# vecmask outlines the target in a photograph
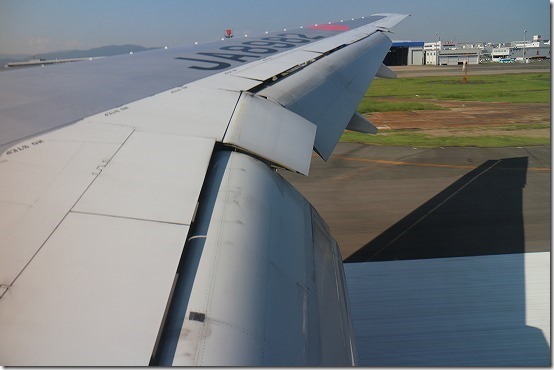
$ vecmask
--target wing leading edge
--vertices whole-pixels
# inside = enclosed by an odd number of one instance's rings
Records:
[[[355,353],[340,254],[327,228],[305,200],[268,167],[281,167],[308,174],[312,147],[327,160],[348,122],[361,124],[354,111],[391,45],[384,32],[406,16],[379,15],[361,19],[270,34],[259,38],[203,46],[199,51],[179,50],[162,58],[163,51],[145,55],[144,59],[116,58],[112,67],[104,61],[51,67],[35,71],[7,72],[0,95],[7,98],[0,106],[3,117],[4,146],[34,133],[48,131],[11,146],[0,158],[0,235],[0,362],[5,365],[58,365],[235,364],[247,365],[280,363],[314,365],[354,363]],[[71,99],[72,108],[52,114],[47,108],[53,97],[42,97],[44,87],[56,77],[76,77],[79,83],[102,72],[114,77],[128,64],[130,71],[145,67],[149,78],[137,85],[137,91],[118,94],[120,87],[102,76]],[[24,105],[14,103],[17,94],[11,91],[19,75],[26,83],[32,75],[38,79]],[[225,339],[237,337],[232,356],[217,356],[206,348],[220,349]],[[35,118],[28,127],[17,126],[43,110],[45,126],[37,127]],[[276,293],[283,310],[271,312],[270,295]],[[134,73],[126,71],[116,82],[134,81]],[[176,87],[167,82],[178,73],[184,75]],[[288,283],[300,290],[293,296],[287,295]],[[285,222],[294,213],[300,227]],[[251,290],[247,285],[258,277],[260,286]],[[253,266],[268,266],[264,273],[252,270]],[[295,338],[293,347],[287,347],[286,337]],[[219,182],[214,179],[218,166],[222,170]],[[295,325],[280,325],[287,320],[286,312]],[[303,247],[283,249],[289,243]],[[76,122],[57,131],[48,130]],[[201,219],[206,229],[198,233]],[[193,330],[194,336],[178,340]],[[281,236],[291,231],[290,241]],[[57,98],[67,97],[65,88]],[[336,325],[324,324],[337,318]],[[109,92],[98,101],[102,91]]]

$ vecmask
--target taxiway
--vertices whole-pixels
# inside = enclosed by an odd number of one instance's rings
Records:
[[[315,207],[329,224],[346,261],[373,261],[550,251],[551,237],[550,190],[551,160],[549,147],[468,148],[451,148],[425,149],[406,147],[381,147],[347,143],[340,143],[327,164],[314,155],[309,176],[282,173]]]

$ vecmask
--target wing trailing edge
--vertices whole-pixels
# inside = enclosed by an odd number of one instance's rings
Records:
[[[316,133],[316,126],[311,122],[273,102],[250,93],[243,93],[236,108],[222,143],[237,147],[259,156],[285,168],[307,175],[309,171],[312,149]]]

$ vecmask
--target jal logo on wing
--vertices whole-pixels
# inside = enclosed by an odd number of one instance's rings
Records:
[[[233,45],[223,46],[212,52],[199,52],[194,54],[194,57],[177,57],[176,59],[182,60],[195,61],[194,65],[188,67],[199,70],[219,70],[231,67],[233,62],[241,62],[239,63],[249,62],[292,48],[326,37],[320,35],[311,37],[300,33],[282,33],[275,36],[263,37],[257,40],[247,41]]]

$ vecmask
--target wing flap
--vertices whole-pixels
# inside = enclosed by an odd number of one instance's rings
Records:
[[[241,98],[234,114],[223,142],[246,150],[281,166],[307,175],[309,171],[313,144],[316,132],[316,126],[298,115],[284,108],[277,104],[252,94],[244,93]]]
[[[12,287],[6,291],[0,301],[0,356],[3,365],[44,366],[80,365],[95,366],[105,365],[144,366],[149,362],[188,230],[188,226],[85,214],[71,212],[62,223]]]
[[[337,287],[343,278],[342,264],[336,243],[329,234],[328,228],[301,194],[263,163],[243,153],[217,153],[215,161],[223,176],[215,190],[210,224],[205,231],[206,235],[195,246],[187,245],[186,251],[202,248],[202,256],[187,258],[188,267],[197,271],[181,321],[172,331],[177,342],[170,361],[161,366],[352,366],[352,346],[349,340],[349,314],[343,289]]]

